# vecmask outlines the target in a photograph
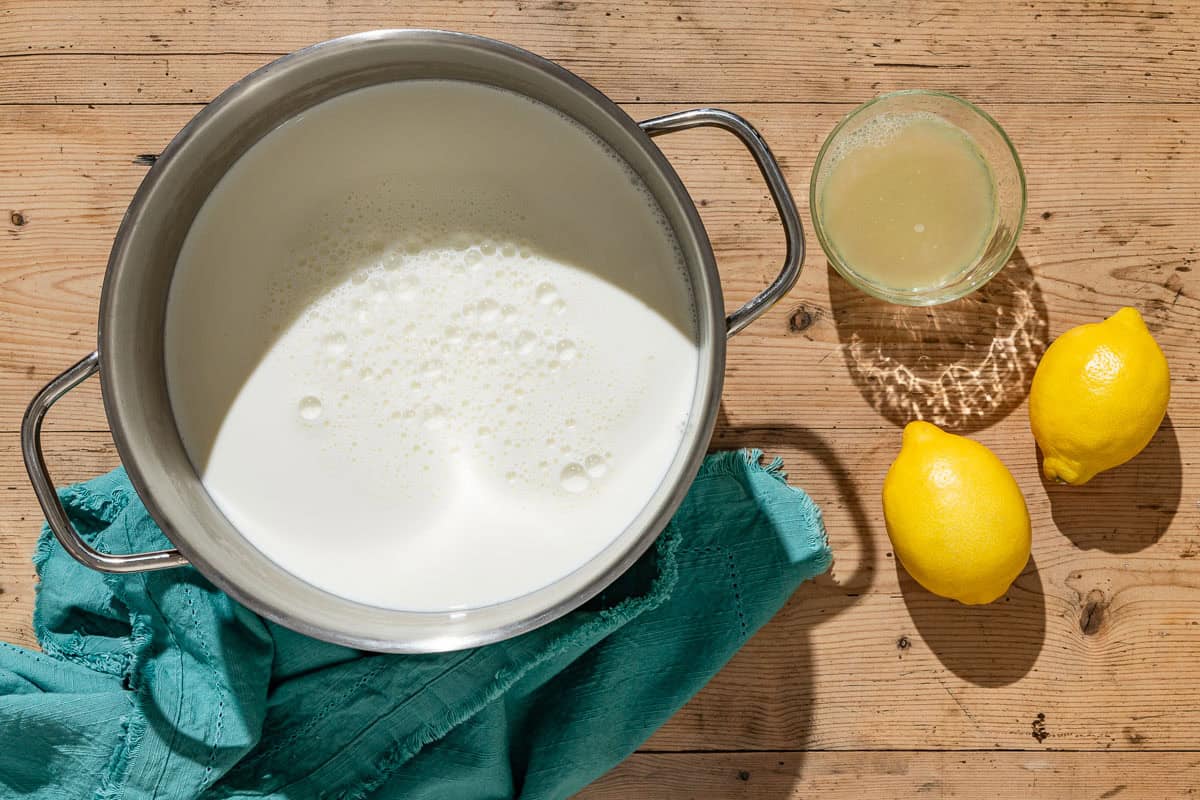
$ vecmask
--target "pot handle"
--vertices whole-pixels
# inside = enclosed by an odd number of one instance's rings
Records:
[[[735,134],[750,152],[766,182],[785,231],[786,250],[783,267],[773,282],[764,290],[726,318],[727,334],[732,337],[766,311],[793,287],[799,276],[805,253],[804,235],[799,213],[778,163],[758,131],[744,118],[726,110],[711,108],[699,108],[661,116],[640,122],[640,128],[652,137],[680,130],[703,126],[717,127]]]
[[[41,430],[43,421],[51,406],[72,389],[99,370],[99,352],[93,352],[52,380],[33,398],[23,417],[21,428],[21,444],[24,461],[32,485],[49,527],[65,550],[79,562],[95,570],[110,573],[127,573],[162,569],[186,565],[188,561],[175,549],[127,555],[116,555],[99,552],[84,540],[74,528],[48,474],[41,444]]]

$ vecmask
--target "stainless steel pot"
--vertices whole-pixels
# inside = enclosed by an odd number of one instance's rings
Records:
[[[508,638],[548,622],[579,606],[614,580],[649,547],[680,503],[702,460],[711,436],[722,388],[726,337],[741,330],[789,290],[797,278],[805,251],[800,218],[777,163],[756,130],[738,115],[718,109],[696,109],[635,123],[617,105],[571,72],[519,48],[482,37],[431,30],[384,30],[353,35],[318,44],[279,59],[234,84],[192,119],[167,147],[140,186],[117,233],[104,280],[98,327],[98,349],[46,385],[30,403],[22,425],[22,452],[35,491],[51,529],[68,552],[90,568],[119,573],[194,565],[212,582],[257,613],[313,637],[365,649],[392,652],[430,652],[470,647]],[[333,96],[373,84],[416,78],[458,79],[492,85],[524,94],[569,115],[607,142],[639,175],[664,211],[684,256],[698,311],[701,361],[690,418],[683,441],[667,474],[645,509],[604,551],[574,572],[542,590],[493,606],[455,613],[412,613],[372,607],[327,593],[291,575],[254,548],[215,507],[188,459],[171,414],[164,369],[163,334],[167,296],[177,256],[193,218],[219,180],[244,152],[283,121]],[[767,289],[727,317],[713,252],[691,198],[651,137],[698,126],[716,126],[737,135],[756,160],[773,198],[785,231],[786,249],[782,270]],[[47,410],[70,389],[99,371],[105,408],[119,455],[139,496],[176,549],[134,554],[99,553],[71,526],[48,475],[39,438]]]

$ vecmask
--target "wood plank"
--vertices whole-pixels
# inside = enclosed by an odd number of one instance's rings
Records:
[[[1035,531],[1034,560],[1002,603],[972,609],[928,595],[897,569],[883,525],[877,492],[898,446],[899,432],[886,422],[862,430],[808,426],[800,420],[750,428],[725,418],[714,444],[721,448],[753,444],[785,457],[791,478],[822,505],[836,559],[832,574],[802,587],[779,615],[688,705],[649,741],[653,750],[825,749],[934,748],[1113,750],[1200,748],[1200,685],[1194,679],[1200,646],[1200,471],[1198,439],[1184,447],[1183,431],[1167,425],[1139,459],[1081,489],[1045,486],[1024,423],[1016,415],[979,435],[1012,469],[1027,497]],[[0,439],[0,587],[0,639],[28,642],[32,595],[28,558],[40,518],[11,437]],[[47,442],[60,483],[100,473],[117,462],[107,435],[56,433]]]
[[[31,625],[35,593],[36,575],[30,559],[43,522],[41,511],[33,494],[21,457],[19,444],[13,436],[0,437],[0,640],[29,647],[38,645]],[[57,485],[65,486],[106,472],[120,463],[111,439],[106,433],[92,434],[83,437],[73,434],[57,434],[50,432],[45,441],[49,467]]]
[[[637,753],[575,797],[579,800],[674,800],[756,798],[801,800],[814,797],[925,797],[946,800],[989,800],[1019,797],[1028,800],[1164,800],[1194,797],[1200,780],[1200,762],[1195,753],[1082,754],[1078,753],[860,752],[685,754]]]
[[[823,505],[836,558],[831,575],[801,588],[781,614],[695,699],[650,741],[653,749],[895,748],[918,742],[929,748],[1011,748],[1118,749],[1194,747],[1190,724],[1200,707],[1190,685],[1200,638],[1198,577],[1193,556],[1199,523],[1194,456],[1173,441],[1175,432],[1166,428],[1139,461],[1076,494],[1042,484],[1028,437],[1004,423],[979,435],[1013,470],[1028,500],[1035,533],[1033,561],[1003,602],[977,609],[929,596],[896,567],[884,530],[877,492],[899,439],[895,431],[819,430],[795,424],[767,429],[732,427],[717,435],[716,446],[755,443],[786,456],[794,483],[805,487]],[[1033,737],[1035,720],[1048,735],[1041,743]]]
[[[880,415],[897,422],[919,413],[971,429],[990,424],[1021,402],[1031,367],[1047,341],[1070,326],[1099,318],[1127,302],[1142,309],[1168,355],[1174,374],[1174,421],[1179,431],[1196,426],[1200,395],[1200,275],[1193,222],[1200,214],[1200,109],[1191,106],[1074,104],[1061,106],[1013,105],[995,109],[1021,149],[1029,179],[1029,212],[1017,259],[982,296],[932,311],[899,310],[860,295],[830,273],[810,231],[808,264],[797,288],[778,307],[732,342],[728,365],[727,413],[738,425],[821,418],[843,426],[875,426]],[[104,263],[123,211],[146,170],[135,158],[158,152],[195,109],[184,107],[60,107],[12,106],[0,115],[0,314],[0,431],[14,431],[27,399],[48,379],[94,346],[95,320]],[[658,139],[696,198],[720,262],[729,307],[746,300],[769,281],[782,246],[773,208],[751,162],[732,138],[719,132],[697,131]],[[849,105],[733,105],[760,126],[783,163],[807,221],[807,170],[824,136]],[[97,430],[106,428],[94,381],[69,396],[51,418],[50,427]],[[648,117],[671,106],[636,106],[630,112]]]
[[[279,55],[334,36],[383,27],[437,27],[480,34],[512,42],[564,64],[618,99],[702,103],[745,101],[844,101],[902,87],[931,86],[992,102],[1133,100],[1194,101],[1200,98],[1199,14],[1195,7],[1134,0],[1102,5],[1078,2],[962,4],[942,1],[911,4],[824,3],[815,1],[648,0],[626,3],[521,0],[464,2],[364,0],[336,5],[319,0],[284,3],[262,0],[171,6],[149,0],[129,0],[99,4],[85,0],[48,4],[35,0],[8,0],[0,29],[0,99],[9,102],[204,102],[251,69]]]
[[[642,117],[693,105],[726,104],[753,120],[772,144],[803,207],[809,166],[828,128],[855,102],[891,89],[928,85],[979,100],[1004,123],[1020,149],[1029,177],[1029,215],[1017,259],[981,296],[930,312],[896,309],[857,295],[829,270],[810,233],[808,266],[797,290],[732,344],[716,447],[759,446],[786,457],[792,477],[822,504],[837,559],[831,574],[801,588],[781,614],[640,752],[582,794],[582,798],[1012,797],[1078,799],[1191,797],[1198,791],[1200,610],[1200,354],[1200,286],[1194,230],[1200,206],[1200,71],[1200,5],[1154,1],[876,4],[809,0],[457,1],[213,0],[207,4],[7,0],[0,4],[0,545],[0,639],[30,645],[34,574],[28,558],[41,523],[12,431],[35,388],[93,346],[102,267],[121,215],[145,170],[136,156],[157,153],[192,113],[238,77],[286,52],[335,35],[384,26],[419,25],[466,30],[514,42],[563,63]],[[1003,602],[970,610],[927,595],[896,567],[882,524],[878,486],[900,440],[897,425],[918,415],[970,433],[993,448],[1012,468],[1028,499],[1035,530],[1034,560]],[[1128,303],[1141,308],[1170,357],[1174,379],[1170,419],[1143,456],[1081,489],[1044,485],[1025,420],[1024,391],[1037,354],[1056,334]],[[724,134],[700,131],[660,139],[698,202],[718,255],[731,308],[769,281],[780,248],[774,212],[748,157]],[[93,381],[54,410],[46,443],[54,476],[63,484],[103,472],[118,463]]]

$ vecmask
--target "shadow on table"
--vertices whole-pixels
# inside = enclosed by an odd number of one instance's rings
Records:
[[[873,298],[847,283],[833,268],[829,266],[829,291],[832,311],[848,370],[862,396],[883,416],[898,427],[920,418],[952,432],[963,433],[985,428],[1004,418],[1024,399],[1037,364],[1048,343],[1047,309],[1031,268],[1018,248],[1008,264],[983,288],[959,300],[937,306],[913,307],[897,305]]]
[[[1011,684],[1025,676],[1035,664],[1044,642],[1046,629],[1044,591],[1035,560],[1031,558],[1005,596],[987,605],[970,606],[932,594],[917,583],[897,560],[896,569],[902,595],[911,617],[921,637],[945,667],[961,678],[983,687],[998,687]]]
[[[794,738],[788,744],[788,750],[802,751],[807,743],[812,721],[813,687],[811,677],[815,668],[809,638],[803,625],[824,622],[856,604],[873,582],[875,567],[875,550],[870,539],[868,514],[850,469],[821,435],[802,425],[732,426],[721,408],[711,448],[717,450],[750,447],[765,448],[767,458],[793,451],[804,451],[828,471],[836,487],[837,497],[814,497],[825,509],[839,504],[849,512],[854,533],[859,539],[860,559],[850,575],[838,576],[838,553],[850,543],[836,540],[841,531],[831,531],[835,562],[830,571],[801,585],[786,605],[764,630],[787,629],[787,674],[792,678],[786,694],[797,699],[783,710],[787,733]],[[724,716],[724,721],[743,717],[751,734],[762,722],[753,716],[754,708],[741,706]],[[789,463],[784,467],[789,473],[789,483],[802,488],[810,484],[807,475],[800,471],[797,464]],[[790,771],[794,784],[798,785],[803,766],[802,753],[797,752],[794,759],[778,767]],[[756,657],[753,639],[743,656],[749,659]],[[742,780],[753,781],[753,776],[747,772]],[[791,787],[781,796],[792,797]],[[785,687],[777,688],[781,697]],[[767,721],[774,726],[779,721]]]
[[[1155,544],[1171,524],[1179,506],[1182,492],[1182,464],[1179,444],[1171,418],[1167,415],[1152,440],[1140,454],[1125,464],[1098,475],[1080,487],[1043,480],[1055,525],[1080,549],[1098,549],[1114,553],[1133,553]],[[1041,453],[1035,453],[1036,463],[1041,464]]]

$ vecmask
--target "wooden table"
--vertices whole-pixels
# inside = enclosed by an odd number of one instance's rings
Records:
[[[1005,126],[1023,157],[1029,181],[1026,227],[1013,262],[983,293],[949,307],[906,313],[859,296],[830,271],[814,239],[800,285],[775,309],[732,342],[717,448],[751,444],[785,456],[792,478],[822,503],[837,561],[830,574],[806,586],[718,677],[635,755],[584,794],[587,798],[876,797],[1171,798],[1200,791],[1200,404],[1200,255],[1200,45],[1200,9],[1189,3],[855,3],[612,2],[277,2],[236,0],[189,3],[3,0],[0,7],[0,547],[0,638],[30,646],[34,577],[29,558],[40,517],[21,465],[16,433],[23,408],[38,386],[93,347],[102,270],[120,217],[151,160],[190,116],[236,78],[283,53],[331,36],[378,27],[442,27],[503,38],[557,60],[621,102],[636,119],[703,104],[723,105],[751,119],[774,147],[806,216],[808,171],[822,139],[841,115],[875,93],[905,87],[937,87],[977,100]],[[929,596],[896,567],[882,523],[878,487],[899,443],[899,424],[920,414],[976,436],[1003,457],[1024,489],[1034,522],[1034,558],[1006,598],[988,608],[967,608]],[[1141,457],[1083,488],[1048,487],[1041,480],[1023,403],[1032,369],[1049,340],[1073,325],[1103,317],[1126,303],[1139,308],[1166,352],[1175,376],[1168,421]],[[748,156],[727,134],[698,130],[660,140],[697,201],[718,255],[730,308],[752,295],[774,275],[781,236],[772,207]],[[117,463],[94,382],[59,404],[49,423],[48,445],[60,482],[98,474]]]

